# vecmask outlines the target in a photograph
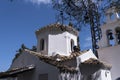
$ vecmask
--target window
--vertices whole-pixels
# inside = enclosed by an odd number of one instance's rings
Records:
[[[71,40],[71,51],[73,51],[74,44],[74,40],[72,38]]]
[[[118,44],[120,44],[120,27],[117,27],[116,30],[116,35]]]
[[[40,42],[40,48],[41,52],[43,49],[44,51],[45,43],[44,39],[41,39]]]
[[[110,46],[114,46],[115,45],[114,36],[112,32],[112,30],[107,30],[107,36],[108,42]]]
[[[48,80],[48,74],[40,74],[39,76],[39,80]]]

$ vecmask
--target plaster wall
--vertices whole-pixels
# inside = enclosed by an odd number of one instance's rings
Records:
[[[118,27],[120,27],[120,20],[117,20],[113,21],[109,23],[107,23],[102,26],[101,25],[102,34],[102,38],[101,39],[98,43],[98,44],[100,48],[104,48],[110,46],[109,42],[108,41],[107,34],[107,30],[112,30],[113,35],[114,39],[114,44],[117,45],[118,43],[117,42],[116,33],[115,29]]]
[[[93,58],[97,59],[97,58],[94,54],[91,49],[90,50],[83,54],[79,56],[79,57],[81,61],[82,62],[83,62],[91,58]]]
[[[108,63],[112,65],[111,73],[112,77],[112,80],[115,80],[120,77],[120,72],[119,67],[120,69],[120,63],[119,65],[120,61],[120,45],[116,45],[118,46],[112,46],[104,48],[98,49],[98,53],[99,59]]]
[[[44,54],[45,55],[49,54],[48,53],[48,32],[47,31],[45,32],[41,32],[41,33],[37,35],[37,52],[40,52]],[[44,50],[42,51],[40,51],[40,40],[43,39],[44,39],[45,43],[44,41],[45,44],[44,45]]]
[[[101,71],[100,78],[97,80],[113,80],[111,78],[111,74],[109,70],[99,70]]]
[[[70,55],[71,51],[72,53],[71,48],[71,38],[74,42],[74,45],[77,46],[77,36],[76,36],[72,34],[67,32],[62,32],[64,33],[53,35],[54,34],[49,34],[49,36],[48,40],[49,38],[48,42],[49,40],[48,44],[49,42],[48,47],[48,55],[58,54],[63,55],[68,55],[66,56]]]
[[[22,53],[12,64],[10,68],[10,69],[18,67],[16,68],[18,68],[30,65],[32,64],[33,65],[34,64],[35,65],[35,69],[31,72],[26,72],[22,74],[19,74],[18,76],[18,80],[39,80],[39,75],[42,74],[48,74],[48,80],[57,80],[58,76],[58,69],[55,67],[43,62],[44,61],[41,61],[36,57],[28,53]]]
[[[74,42],[74,45],[77,46],[77,36],[73,34],[66,31],[63,31],[56,29],[52,30],[48,30],[44,31],[45,30],[41,31],[38,35],[37,33],[37,52],[39,52],[45,55],[49,55],[50,56],[57,53],[57,54],[64,55],[70,55],[71,51],[72,53],[71,48],[71,43],[70,45],[71,42],[71,38]],[[40,40],[43,39],[45,40],[45,47],[43,48],[46,48],[42,51],[40,51]]]

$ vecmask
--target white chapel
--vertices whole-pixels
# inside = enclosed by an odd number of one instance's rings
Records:
[[[37,41],[37,47],[33,49],[29,49],[24,46],[23,45],[17,53],[10,67],[7,71],[3,72],[0,72],[0,79],[11,80],[112,80],[111,78],[111,74],[110,69],[111,71],[111,65],[105,62],[101,61],[96,57],[92,51],[93,50],[80,51],[79,47],[78,46],[78,31],[71,26],[69,25],[64,25],[56,23],[55,24],[51,24],[41,28],[34,33],[36,33]],[[104,54],[103,55],[107,53],[101,50],[103,46],[101,46],[101,48],[97,51],[101,54],[100,55]],[[103,60],[105,59],[101,58],[99,59]],[[109,61],[110,60],[106,61],[109,62]]]

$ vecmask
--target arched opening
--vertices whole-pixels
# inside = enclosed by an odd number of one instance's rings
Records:
[[[115,45],[114,36],[112,30],[107,30],[107,35],[108,43],[110,46],[114,46]]]
[[[115,20],[115,14],[113,13],[110,14],[110,19],[113,20]]]
[[[117,27],[115,31],[116,31],[117,43],[120,44],[120,27]]]
[[[74,40],[72,38],[70,44],[71,42],[71,51],[73,51],[74,44]]]
[[[40,51],[44,50],[45,44],[45,43],[44,39],[41,39],[40,42]]]

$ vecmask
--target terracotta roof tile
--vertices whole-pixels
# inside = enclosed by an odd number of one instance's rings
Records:
[[[61,63],[65,62],[64,61],[72,59],[76,57],[78,55],[70,56],[72,57],[68,56],[63,56],[59,57],[60,60],[59,61],[55,58],[51,56],[49,56],[49,57],[36,52],[25,49],[25,52],[27,52],[38,57],[41,61],[45,61],[44,62],[54,66],[60,69],[60,71],[64,71],[68,72],[66,71],[71,72],[77,72],[76,68],[74,67],[69,67]],[[80,53],[79,52],[79,54],[80,54]],[[59,54],[59,56],[60,56],[60,55]]]
[[[15,75],[26,71],[32,70],[36,67],[33,65],[29,65],[24,67],[18,68],[13,68],[5,72],[0,72],[0,78],[4,78],[8,77],[12,76],[10,77],[14,76],[12,77],[17,76]]]
[[[85,61],[86,62],[81,63],[81,66],[85,66],[92,65],[95,67],[96,66],[103,69],[111,69],[112,66],[111,65],[101,61],[97,59],[91,58]]]
[[[74,28],[72,26],[64,25],[56,23],[55,24],[51,24],[43,27],[37,30],[36,29],[36,34],[39,34],[41,31],[49,29],[51,30],[55,28],[58,29],[62,30],[63,31],[67,31],[72,33],[76,35],[78,35],[78,31]]]

